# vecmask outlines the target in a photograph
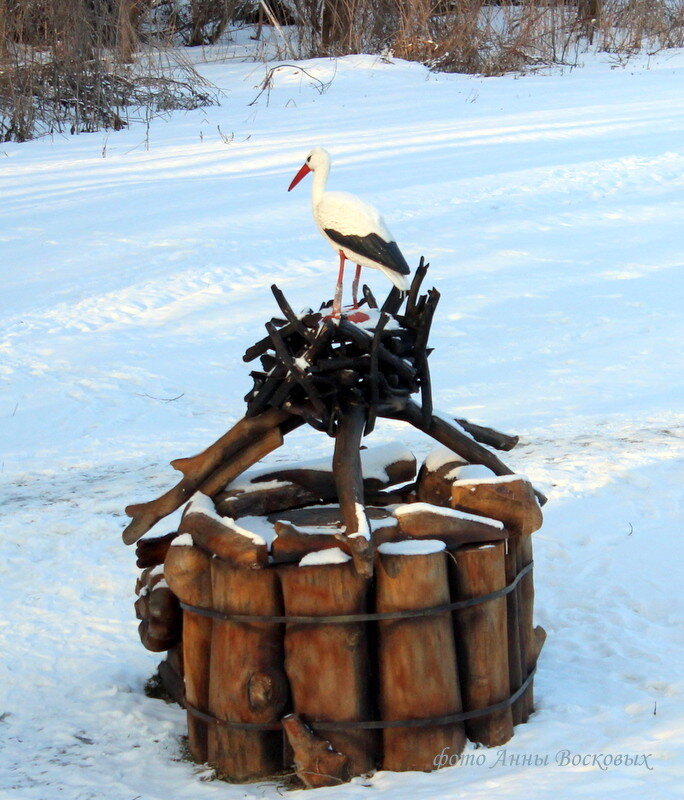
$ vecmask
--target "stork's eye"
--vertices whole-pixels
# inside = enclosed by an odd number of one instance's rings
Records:
[[[309,155],[306,160],[307,164],[310,163],[311,158]]]

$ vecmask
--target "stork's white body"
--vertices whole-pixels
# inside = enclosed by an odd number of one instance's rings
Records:
[[[400,291],[406,291],[408,287],[405,275],[410,274],[410,269],[383,219],[377,210],[354,195],[344,192],[330,192],[326,189],[330,168],[330,156],[323,148],[317,147],[310,152],[305,163],[291,182],[288,191],[295,187],[303,177],[310,172],[314,173],[312,185],[312,207],[314,219],[323,237],[340,256],[340,268],[333,309],[333,317],[341,313],[342,284],[345,260],[350,260],[358,265],[353,285],[353,309],[358,307],[357,294],[361,267],[368,267],[381,270]]]
[[[369,257],[335,241],[326,233],[326,229],[333,229],[344,235],[364,237],[374,233],[387,243],[395,241],[384,220],[378,210],[351,193],[325,190],[327,175],[316,170],[312,187],[312,207],[314,220],[324,238],[336,252],[342,251],[348,260],[361,266],[381,270],[402,292],[408,288],[405,277]]]

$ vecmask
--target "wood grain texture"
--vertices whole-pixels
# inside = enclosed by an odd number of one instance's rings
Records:
[[[464,709],[469,710],[481,709],[509,698],[509,675],[506,596],[457,611],[454,617]],[[504,542],[488,545],[468,547],[456,552],[451,563],[453,594],[455,600],[469,599],[499,590],[506,585]],[[500,746],[513,736],[512,710],[508,708],[486,716],[466,721],[465,727],[469,739],[487,746]]]
[[[285,610],[288,615],[312,615],[322,617],[321,625],[287,623],[285,638],[285,666],[291,689],[294,711],[310,722],[370,719],[369,678],[369,663],[367,627],[364,623],[325,624],[325,615],[366,613],[369,579],[357,574],[352,561],[342,564],[300,567],[287,565],[278,567],[283,589]],[[329,740],[333,748],[349,758],[351,773],[356,776],[374,768],[377,752],[377,737],[375,732],[351,729],[347,731],[321,731],[320,735]]]
[[[209,710],[215,717],[231,721],[267,723],[279,720],[287,704],[288,688],[283,668],[283,624],[214,620],[212,633],[209,693]],[[283,769],[283,736],[281,731],[259,731],[239,730],[217,725],[209,732],[209,761],[223,775],[234,781],[244,781],[268,777]],[[214,608],[224,613],[255,615],[281,615],[283,611],[281,596],[275,569],[252,570],[235,567],[214,557],[211,561],[211,578]]]
[[[417,719],[460,712],[462,707],[451,614],[447,613],[418,619],[403,619],[378,622],[379,707],[383,720]],[[445,552],[421,555],[400,555],[378,554],[376,565],[376,610],[381,613],[423,608],[449,603],[449,587]],[[466,743],[463,723],[447,725],[400,729],[384,729],[382,769],[401,771],[412,770],[429,771],[435,769],[435,756],[445,748],[451,754],[460,754]]]

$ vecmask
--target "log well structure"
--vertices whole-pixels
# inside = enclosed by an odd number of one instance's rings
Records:
[[[326,308],[296,315],[279,290],[272,288],[283,316],[266,323],[267,336],[248,349],[244,361],[258,360],[244,418],[201,454],[171,462],[183,478],[160,498],[125,509],[132,520],[122,535],[127,545],[137,543],[138,582],[135,608],[142,642],[150,651],[168,651],[159,673],[170,694],[187,708],[189,750],[194,760],[213,765],[220,776],[233,781],[260,779],[293,771],[307,787],[334,785],[377,768],[431,771],[458,755],[469,740],[487,746],[503,745],[534,710],[533,679],[545,632],[533,624],[532,534],[541,527],[544,496],[502,462],[493,450],[511,450],[518,438],[434,412],[428,366],[430,326],[440,294],[434,289],[419,294],[428,267],[421,261],[406,299],[393,290],[381,309],[364,286],[365,321],[326,318]],[[285,435],[305,423],[334,439],[333,454],[326,462],[249,468],[283,444]],[[364,449],[363,440],[382,418],[404,421],[442,444],[417,470],[416,458],[401,445]],[[179,529],[162,536],[145,536],[165,516],[184,506]]]

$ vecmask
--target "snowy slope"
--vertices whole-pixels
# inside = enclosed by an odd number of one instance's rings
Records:
[[[331,187],[358,192],[381,208],[410,264],[425,254],[432,263],[429,279],[443,294],[434,327],[432,366],[435,397],[440,408],[523,435],[523,445],[506,458],[550,495],[544,529],[536,535],[537,615],[549,634],[536,683],[540,710],[503,751],[484,751],[486,764],[455,767],[432,775],[384,773],[309,797],[549,798],[679,796],[683,770],[681,485],[682,303],[684,251],[684,51],[631,62],[626,70],[603,58],[571,72],[485,79],[431,74],[418,65],[361,56],[303,64],[318,81],[287,68],[253,106],[265,65],[208,63],[202,71],[224,91],[223,106],[185,114],[127,131],[0,146],[0,515],[0,796],[1,800],[279,797],[275,784],[230,787],[181,759],[182,712],[140,694],[158,658],[141,649],[132,608],[134,557],[120,542],[124,505],[154,496],[175,481],[167,460],[204,448],[241,415],[249,380],[240,356],[275,309],[268,286],[277,281],[297,308],[332,297],[336,259],[313,227],[306,182],[288,196],[286,187],[312,144],[323,144],[334,156]],[[556,752],[652,754],[648,767],[556,766]],[[314,432],[298,431],[271,460],[326,453],[330,444]],[[373,435],[376,443],[401,438],[421,456],[431,445],[417,434],[387,422]],[[549,766],[510,765],[512,755],[549,756]],[[379,297],[390,287],[381,274],[365,275]]]

